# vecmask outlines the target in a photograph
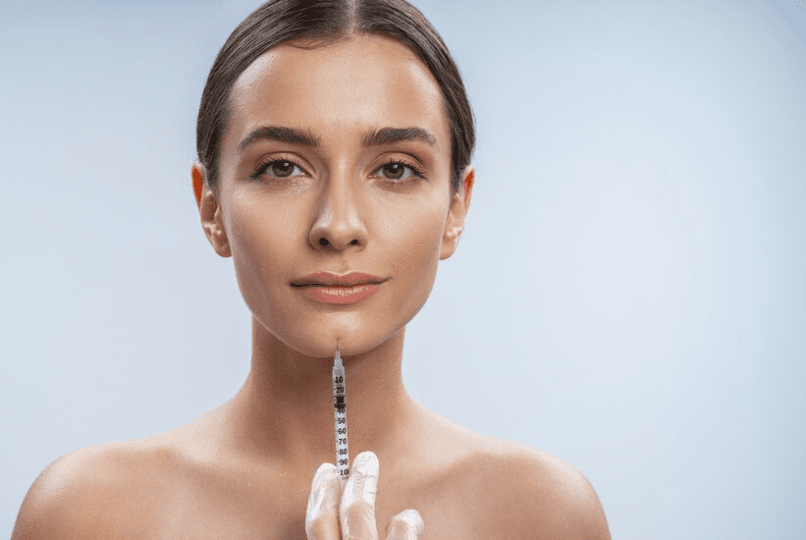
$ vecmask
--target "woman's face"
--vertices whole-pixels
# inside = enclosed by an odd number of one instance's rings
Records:
[[[266,53],[241,74],[231,93],[228,126],[224,134],[220,166],[220,202],[206,189],[199,203],[208,236],[220,255],[232,256],[241,293],[256,319],[284,344],[303,354],[319,358],[333,355],[337,338],[341,351],[348,355],[370,351],[400,331],[425,303],[433,284],[439,260],[449,257],[456,247],[470,196],[473,174],[469,167],[462,194],[450,197],[451,138],[439,86],[427,67],[406,46],[389,38],[362,36],[308,51],[285,43]],[[327,287],[316,273],[345,274],[359,272],[374,276],[376,284],[351,289]]]

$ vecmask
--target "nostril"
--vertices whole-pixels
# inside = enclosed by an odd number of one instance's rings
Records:
[[[359,240],[355,239],[351,241],[351,245],[358,245],[358,241]]]
[[[329,243],[327,239],[325,238],[320,238],[319,241],[320,245],[323,246],[323,247],[328,245]]]

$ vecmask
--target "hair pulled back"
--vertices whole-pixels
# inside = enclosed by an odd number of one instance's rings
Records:
[[[475,143],[475,130],[472,110],[458,69],[445,44],[435,29],[419,10],[404,0],[270,0],[251,13],[231,34],[216,57],[203,90],[197,122],[197,150],[199,161],[205,167],[207,185],[218,194],[219,161],[223,134],[227,126],[230,92],[237,78],[260,56],[282,43],[294,40],[310,40],[314,43],[310,48],[325,46],[354,35],[371,34],[393,38],[409,46],[432,72],[440,87],[451,133],[451,193],[459,192],[463,171],[470,162]]]

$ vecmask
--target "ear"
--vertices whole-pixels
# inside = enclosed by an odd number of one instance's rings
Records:
[[[223,224],[221,207],[217,194],[207,186],[205,179],[205,168],[197,162],[192,165],[192,177],[193,189],[200,215],[200,220],[206,236],[216,252],[223,257],[231,257],[231,252],[229,242]]]
[[[463,177],[459,192],[455,194],[451,202],[442,240],[440,255],[440,260],[446,259],[454,253],[458,245],[460,237],[464,227],[465,219],[471,200],[475,177],[475,168],[471,166],[467,166],[463,174]]]

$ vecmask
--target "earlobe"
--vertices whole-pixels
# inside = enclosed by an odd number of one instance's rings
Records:
[[[192,172],[193,188],[199,211],[201,224],[206,236],[216,252],[223,257],[231,257],[230,247],[222,219],[221,205],[215,192],[206,185],[203,166],[198,163],[193,163]]]

